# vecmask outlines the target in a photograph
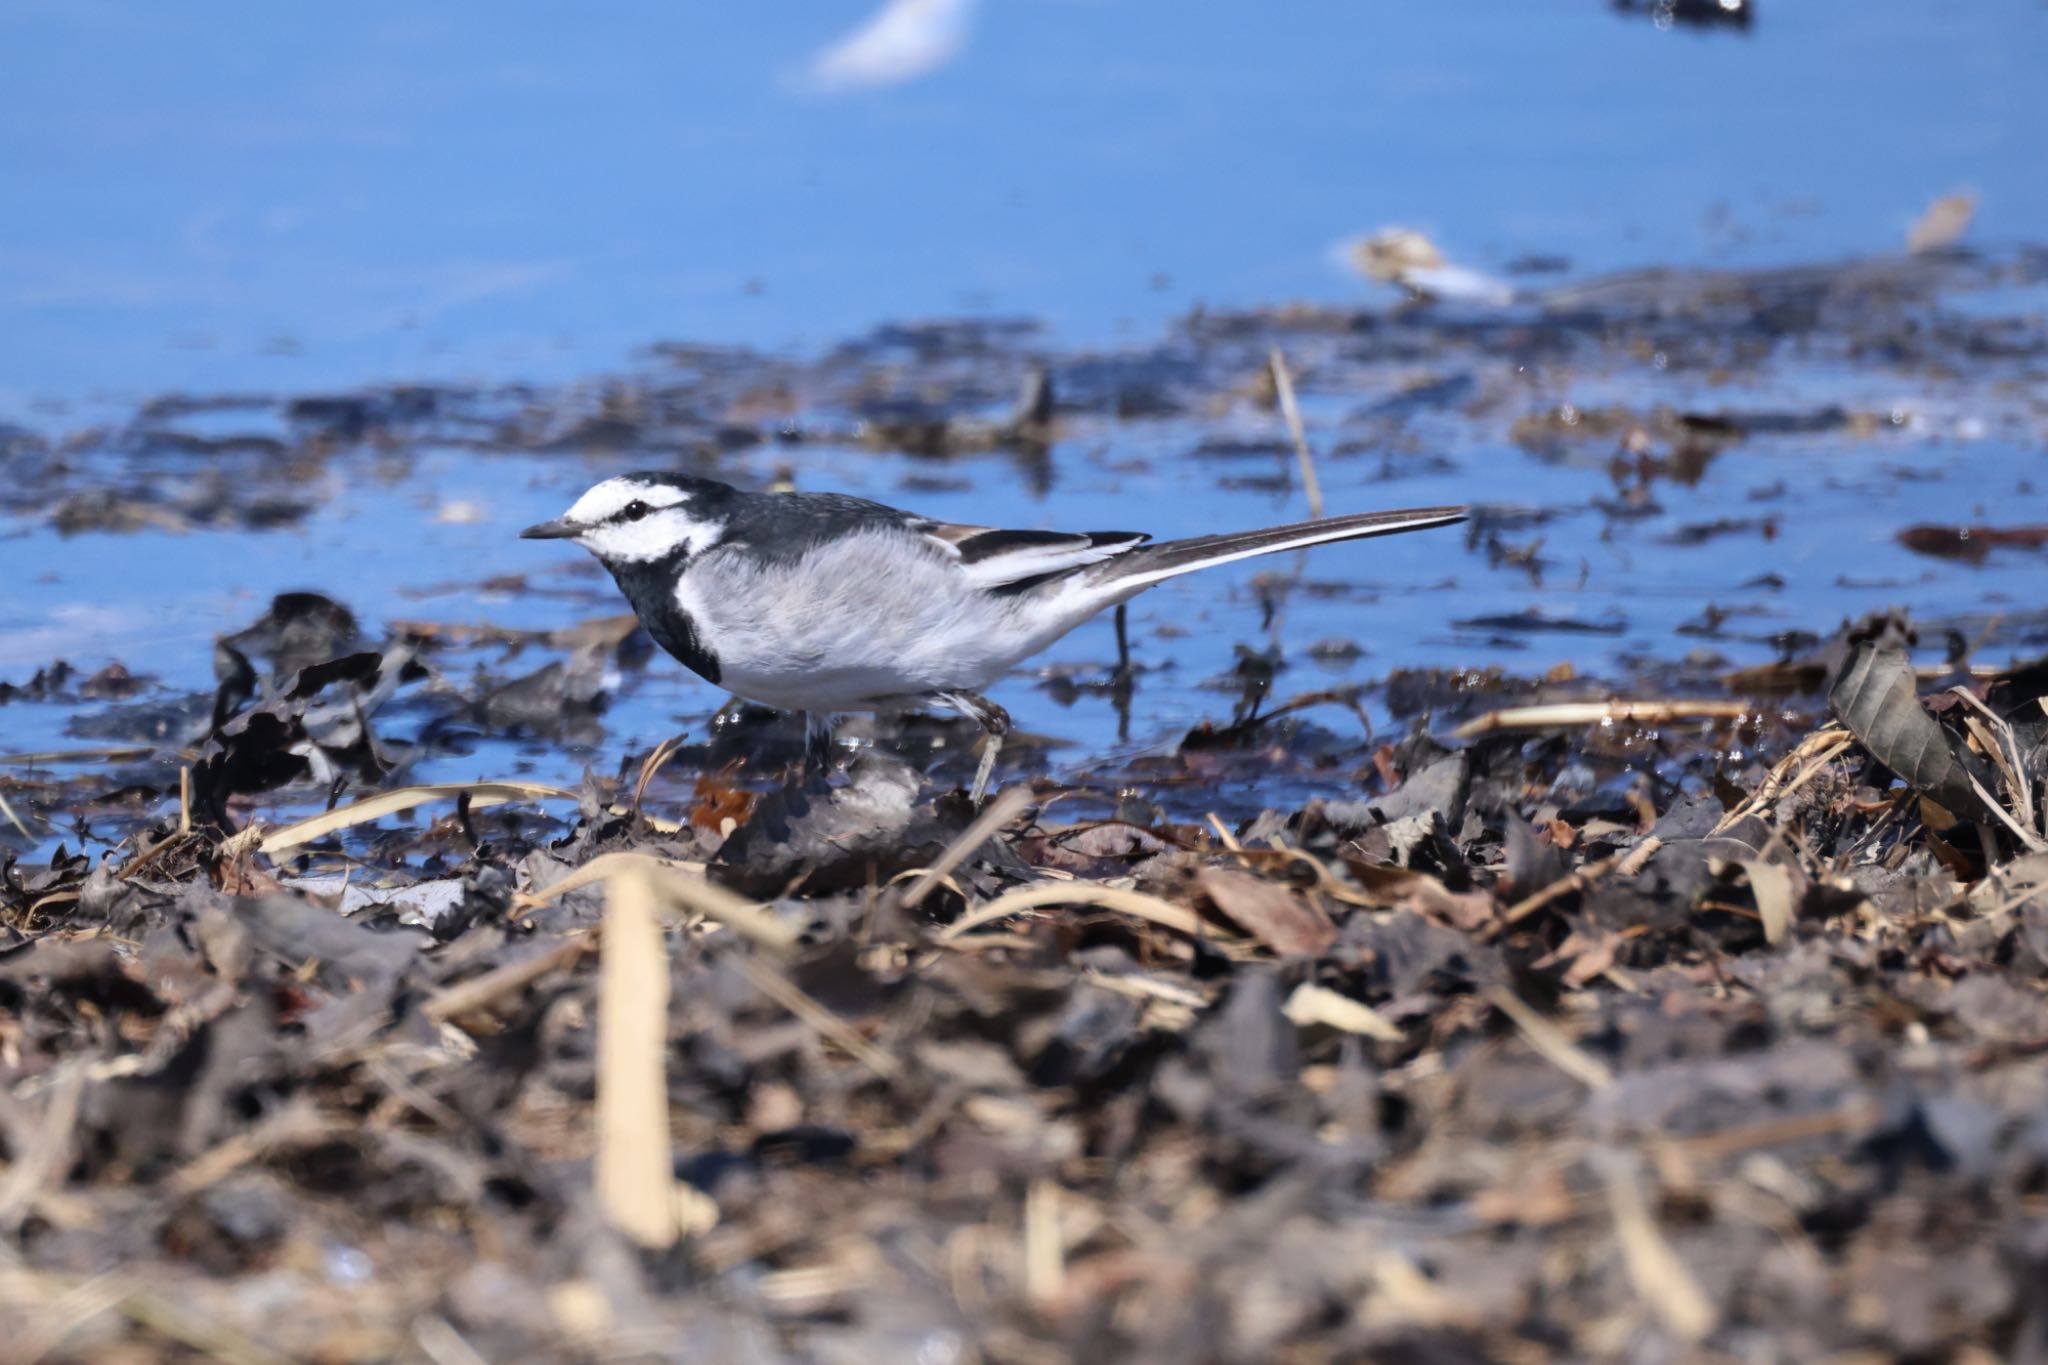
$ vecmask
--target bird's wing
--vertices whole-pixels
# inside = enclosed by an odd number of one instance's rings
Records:
[[[1003,529],[919,520],[909,527],[958,563],[972,585],[991,590],[1061,574],[1109,559],[1144,544],[1151,537],[1138,532],[1104,532],[1082,533]]]

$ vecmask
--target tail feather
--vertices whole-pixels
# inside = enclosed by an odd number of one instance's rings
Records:
[[[1082,571],[1082,578],[1092,587],[1122,596],[1172,577],[1257,556],[1323,544],[1449,526],[1466,520],[1467,508],[1452,506],[1332,516],[1321,520],[1241,532],[1204,536],[1144,546]]]

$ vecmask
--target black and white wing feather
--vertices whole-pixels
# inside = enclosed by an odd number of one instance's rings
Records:
[[[990,592],[1032,584],[1108,560],[1131,551],[1150,540],[1149,534],[1134,532],[1064,532],[1002,529],[920,520],[909,527],[957,562],[971,585]]]

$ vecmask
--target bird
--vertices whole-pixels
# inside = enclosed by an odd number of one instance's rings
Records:
[[[1314,521],[1157,542],[1144,532],[1064,532],[955,524],[837,492],[751,492],[710,478],[649,470],[610,477],[587,489],[560,517],[523,529],[522,539],[571,541],[593,554],[609,572],[654,641],[701,678],[747,701],[803,715],[809,762],[828,763],[834,715],[941,705],[975,719],[986,735],[969,802],[982,804],[1010,719],[984,692],[1015,667],[1088,619],[1169,578],[1258,556],[1328,543],[1450,526],[1466,519],[1466,507],[1449,506],[1337,515]]]

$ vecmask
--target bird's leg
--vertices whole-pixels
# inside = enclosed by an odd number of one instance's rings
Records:
[[[971,806],[980,806],[986,796],[1003,740],[1012,728],[1012,721],[1006,710],[978,693],[968,692],[942,694],[941,699],[979,723],[985,732],[983,751],[969,796]]]
[[[1128,742],[1134,684],[1127,630],[1127,603],[1119,603],[1115,609],[1113,618],[1118,654],[1118,662],[1111,675],[1111,699],[1118,718],[1118,737],[1120,742]]]
[[[831,767],[833,730],[830,713],[807,711],[802,713],[805,730],[805,742],[802,769],[805,776],[828,775]]]
[[[1011,720],[1006,710],[984,698],[976,698],[985,709],[977,718],[984,727],[985,733],[984,747],[970,794],[970,804],[978,808],[985,799],[1004,738],[1011,730]]]

